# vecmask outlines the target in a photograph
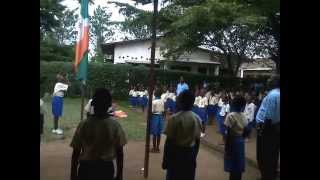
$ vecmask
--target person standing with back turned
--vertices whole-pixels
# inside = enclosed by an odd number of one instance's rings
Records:
[[[196,160],[199,149],[200,144],[201,122],[200,117],[191,111],[195,98],[193,94],[188,90],[181,92],[177,99],[177,104],[179,112],[171,116],[164,133],[167,137],[165,142],[164,153],[163,157],[162,168],[167,170],[167,175],[166,180],[195,180]]]
[[[268,94],[263,100],[259,109],[256,116],[258,136],[257,139],[257,160],[260,171],[262,176],[262,180],[275,180],[277,173],[277,167],[279,159],[280,147],[280,76],[275,76],[269,82],[271,86],[271,90]]]

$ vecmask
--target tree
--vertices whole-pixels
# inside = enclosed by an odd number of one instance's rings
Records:
[[[63,15],[60,20],[60,26],[56,28],[55,29],[55,33],[57,37],[58,41],[60,45],[67,44],[74,44],[74,43],[76,40],[77,33],[76,28],[76,23],[78,19],[78,15],[74,12],[78,10],[78,8],[74,10],[68,10],[64,11]]]
[[[102,54],[101,44],[112,37],[114,33],[112,30],[112,24],[110,21],[111,13],[107,12],[107,8],[105,7],[101,7],[100,5],[94,10],[94,14],[91,18],[91,23],[90,34],[92,38],[96,40],[95,53],[95,58],[93,58],[93,61],[100,62],[104,62],[103,53]]]
[[[48,33],[46,32],[51,32],[57,27],[60,25],[60,19],[63,15],[63,12],[66,7],[61,4],[61,2],[64,0],[40,0],[40,38],[42,38],[44,34]]]
[[[140,9],[127,3],[122,3],[114,1],[110,1],[109,4],[114,4],[119,7],[119,13],[120,13],[125,16],[125,20],[122,22],[118,22],[118,25],[120,25],[122,31],[130,34],[134,36],[134,38],[139,39],[143,39],[150,38],[151,36],[151,27],[152,17],[153,13],[151,12]]]
[[[242,62],[247,60],[251,56],[256,55],[256,41],[258,34],[259,25],[263,22],[264,18],[248,11],[243,5],[232,2],[213,0],[208,0],[208,1],[189,7],[182,7],[181,9],[183,13],[176,17],[164,27],[166,32],[165,35],[165,41],[168,47],[167,57],[178,55],[185,51],[192,51],[200,46],[204,46],[210,49],[214,52],[222,53],[226,58],[224,59],[226,62],[229,74],[235,76]]]

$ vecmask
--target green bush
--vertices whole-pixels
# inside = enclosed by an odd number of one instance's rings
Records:
[[[149,81],[149,69],[141,66],[134,66],[123,64],[93,63],[89,63],[86,96],[90,98],[95,88],[101,87],[105,87],[111,90],[112,94],[115,99],[126,99],[128,96],[129,85],[143,84],[143,85],[147,86]],[[179,71],[155,69],[155,78],[158,85],[169,85],[171,84],[175,86],[178,83],[180,76],[183,76],[191,88],[196,85],[201,84],[204,80],[211,84],[215,84],[222,88],[230,89],[247,88],[254,82],[259,81],[264,83],[266,82],[266,78],[255,79],[251,78],[242,79],[234,77],[209,76]],[[68,77],[72,85],[68,91],[66,96],[74,97],[78,97],[81,95],[80,86],[80,82],[76,80],[72,72],[72,62],[47,62],[41,61],[40,64],[40,96],[43,96],[44,92],[52,93],[55,82],[55,77],[58,72],[64,72],[68,74]]]

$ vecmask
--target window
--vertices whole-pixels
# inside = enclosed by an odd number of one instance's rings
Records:
[[[187,66],[182,66],[174,65],[176,66],[171,66],[171,68],[169,69],[176,70],[185,71],[190,72],[191,71],[191,67]]]

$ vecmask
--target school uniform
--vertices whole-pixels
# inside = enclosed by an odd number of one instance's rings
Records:
[[[148,102],[148,92],[146,89],[144,92],[143,90],[142,99],[142,106],[143,108],[147,106]]]
[[[132,106],[135,107],[138,105],[138,91],[133,91],[132,96]]]
[[[75,133],[70,144],[71,147],[75,149],[80,149],[81,153],[79,157],[79,161],[78,176],[79,180],[90,180],[113,179],[114,177],[114,168],[113,161],[116,157],[116,147],[120,147],[124,146],[127,142],[126,136],[124,131],[121,126],[117,120],[111,117],[101,117],[90,116],[89,118],[79,123]]]
[[[129,92],[129,102],[132,107],[133,105],[133,94],[134,90],[132,88]]]
[[[218,101],[217,103],[217,97],[215,96],[210,96],[209,98],[208,105],[208,109],[207,107],[208,111],[208,116],[213,117],[215,117],[216,120],[217,106]]]
[[[198,104],[198,114],[202,121],[202,123],[206,124],[208,120],[208,116],[207,111],[208,101],[207,97],[202,97],[200,96]]]
[[[53,96],[52,103],[52,113],[55,118],[58,118],[62,116],[63,110],[63,100],[65,93],[66,90],[67,92],[68,86],[69,85],[59,82],[55,84]]]
[[[195,97],[194,105],[193,106],[192,111],[198,115],[199,115],[198,111],[199,109],[199,102],[201,98],[201,96],[196,96],[198,97]]]
[[[244,114],[245,113],[233,112],[226,116],[225,123],[224,121],[224,126],[227,127],[226,142],[225,149],[224,166],[224,170],[227,172],[240,174],[244,172],[245,170],[245,143],[243,135],[245,129],[248,124],[248,120]]]
[[[195,180],[196,164],[196,159],[198,154],[199,148],[201,128],[200,117],[191,111],[181,111],[171,116],[164,132],[167,136],[164,149],[163,157],[162,168],[167,170],[166,180],[181,180],[179,179],[188,180]]]
[[[164,102],[159,98],[155,98],[154,102],[153,100],[152,103],[152,118],[150,124],[150,134],[152,134],[154,136],[161,136],[163,130],[164,124],[164,119],[163,115],[164,111]]]
[[[246,104],[244,111],[244,113],[246,117],[247,118],[249,123],[248,124],[248,129],[250,133],[253,127],[254,122],[254,118],[256,107],[257,106],[253,103],[248,103],[250,104]]]
[[[226,115],[228,115],[226,114],[230,112],[230,105],[225,103],[223,105],[222,103],[221,109],[219,113],[218,120],[219,125],[220,123],[219,128],[220,128],[219,130],[222,135],[226,135],[226,128],[224,124],[225,118]]]
[[[143,91],[137,91],[137,106],[142,106],[142,103]]]
[[[167,100],[168,111],[172,113],[175,113],[176,111],[176,95],[173,93],[169,93]]]
[[[167,91],[161,95],[161,99],[164,103],[165,109],[166,111],[168,109],[167,100],[169,96],[169,91]]]

